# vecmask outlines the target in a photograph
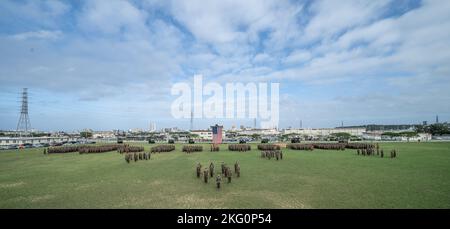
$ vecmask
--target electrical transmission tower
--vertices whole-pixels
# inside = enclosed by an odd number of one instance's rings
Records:
[[[28,135],[31,128],[31,125],[28,113],[28,93],[27,88],[23,88],[21,106],[21,111],[19,120],[17,126],[16,130],[19,134],[20,136],[27,135]]]

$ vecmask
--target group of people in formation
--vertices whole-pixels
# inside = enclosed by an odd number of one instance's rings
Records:
[[[214,163],[211,162],[209,165],[209,168],[205,168],[202,172],[202,167],[201,163],[198,163],[196,169],[196,174],[197,178],[201,178],[203,175],[203,179],[204,183],[208,183],[209,178],[213,179],[215,174],[215,172],[214,167],[215,169]],[[233,175],[233,173],[230,167],[223,162],[221,164],[221,173],[216,175],[216,185],[217,189],[221,189],[222,177],[227,179],[229,184],[230,183],[231,183]],[[238,178],[239,178],[241,174],[240,171],[240,166],[238,162],[236,161],[234,165],[234,172]]]

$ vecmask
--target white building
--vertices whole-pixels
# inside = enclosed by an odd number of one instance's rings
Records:
[[[114,131],[95,131],[94,133],[93,131],[92,138],[115,138],[115,136]]]
[[[149,126],[149,132],[156,132],[157,131],[156,127],[156,123],[152,122],[151,122]]]
[[[195,134],[199,136],[198,138],[205,140],[212,140],[213,138],[212,130],[211,130],[207,129],[209,130],[194,130],[190,131],[191,134]],[[222,135],[224,139],[226,135],[225,136],[225,132],[226,131],[222,130]]]
[[[362,136],[365,131],[366,133],[366,128],[306,128],[304,129],[285,129],[281,132],[284,134],[294,134],[312,136],[327,136],[332,134],[341,133],[347,133],[356,136]]]
[[[450,135],[442,135],[438,136],[440,135],[436,135],[431,137],[433,138],[431,139],[436,140],[448,140],[446,141],[450,140]]]
[[[373,140],[377,141],[382,140],[382,133],[374,132],[365,132],[364,134],[363,132],[362,138],[368,140]]]
[[[263,136],[274,135],[278,135],[280,132],[276,129],[244,129],[242,130],[238,130],[237,133],[242,135],[246,135],[250,136],[255,134]]]
[[[191,134],[195,134],[198,135],[198,138],[206,140],[212,140],[212,131],[210,130],[191,130],[190,132]]]
[[[427,133],[418,133],[417,136],[413,137],[402,136],[392,137],[387,135],[383,135],[384,132],[387,132],[385,131],[371,131],[369,132],[365,132],[362,136],[364,139],[369,140],[373,140],[377,141],[381,140],[388,141],[428,141],[432,139],[432,135]]]
[[[66,137],[0,137],[0,146],[16,145],[27,144],[25,143],[34,144],[38,144],[38,143],[42,144],[47,143],[45,144],[61,143],[63,142],[78,141],[79,139],[80,138],[64,136]]]

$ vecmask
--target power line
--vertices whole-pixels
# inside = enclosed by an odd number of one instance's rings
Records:
[[[190,126],[190,130],[195,130],[193,129],[194,127],[194,122],[193,117],[194,119],[193,112],[191,111]]]

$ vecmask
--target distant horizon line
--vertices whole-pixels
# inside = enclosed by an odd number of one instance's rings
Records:
[[[324,127],[294,127],[290,126],[281,128],[256,128],[249,126],[244,126],[244,129],[275,129],[279,130],[290,129],[329,129],[350,128],[354,128],[372,126],[408,126],[423,125],[423,123],[418,123],[404,124],[406,123],[398,124],[375,124],[371,124],[351,125],[344,126]],[[209,128],[195,128],[191,130],[182,128],[175,126],[170,127],[162,127],[154,131],[151,131],[147,129],[137,127],[133,128],[123,129],[97,129],[87,128],[67,130],[59,129],[61,130],[44,130],[32,128],[33,131],[42,132],[73,132],[78,131],[80,132],[84,130],[89,129],[93,131],[127,131],[135,129],[139,129],[145,132],[159,132],[164,129],[177,129],[181,131],[205,130]],[[446,124],[449,122],[445,121],[443,122],[439,122],[427,123],[427,125],[436,124]],[[0,129],[1,132],[17,132],[17,130]],[[224,130],[231,130],[231,127],[227,128],[224,128]],[[240,130],[240,127],[236,127],[235,129]],[[224,126],[226,125],[221,124]]]

